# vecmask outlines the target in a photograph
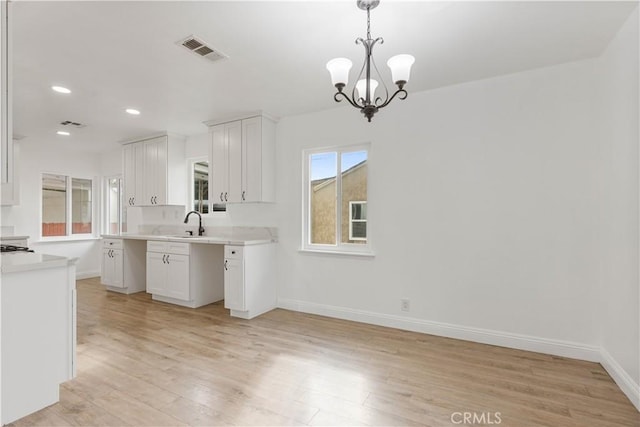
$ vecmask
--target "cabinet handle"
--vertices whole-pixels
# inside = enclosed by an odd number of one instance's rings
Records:
[[[228,194],[226,191],[224,194],[224,200],[227,201],[228,201],[228,197],[227,199]]]
[[[223,202],[224,201],[223,196],[223,192],[221,192],[220,195],[220,201]]]
[[[166,260],[167,258],[167,264],[170,264],[169,258],[170,256],[168,253]]]
[[[242,201],[245,201],[245,195],[246,191],[242,191],[242,195],[241,197]]]
[[[163,255],[163,263],[166,263],[165,257],[167,256],[165,255]]]
[[[132,200],[132,205],[135,205],[135,197],[133,197]]]
[[[228,260],[225,260],[224,265],[225,272],[227,269],[228,271]]]

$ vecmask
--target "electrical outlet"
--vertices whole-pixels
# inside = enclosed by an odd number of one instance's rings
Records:
[[[410,303],[409,299],[405,298],[401,299],[401,310],[406,312],[410,311]]]

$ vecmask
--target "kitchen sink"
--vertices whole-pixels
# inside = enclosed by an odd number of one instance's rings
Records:
[[[185,234],[183,235],[169,235],[165,237],[172,238],[182,238],[187,239],[202,238],[206,238],[206,236],[190,235]]]

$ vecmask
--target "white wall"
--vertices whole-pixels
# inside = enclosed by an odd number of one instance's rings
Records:
[[[100,201],[101,165],[100,156],[93,153],[71,152],[65,147],[64,142],[54,139],[47,141],[37,141],[26,138],[20,141],[19,173],[20,185],[20,206],[5,206],[1,208],[3,226],[14,226],[14,235],[29,235],[29,246],[37,252],[70,257],[78,258],[76,269],[78,277],[90,277],[100,274],[100,247],[97,240],[58,242],[39,242],[41,233],[41,173],[46,172],[63,174],[81,178],[92,178],[98,185],[93,187],[99,190],[93,195],[94,209],[94,227],[99,227],[97,216],[99,206],[95,205]]]
[[[279,298],[280,306],[434,333],[596,360],[598,339],[593,310],[597,295],[600,247],[598,231],[600,196],[598,183],[600,163],[597,130],[596,60],[590,60],[412,94],[404,101],[396,100],[368,124],[358,111],[350,107],[282,119],[278,126],[278,211],[280,235],[279,270]],[[301,180],[302,150],[307,148],[361,143],[371,141],[368,213],[371,239],[376,256],[372,259],[299,253],[301,229]],[[400,298],[410,298],[411,312],[400,312]]]
[[[635,404],[640,410],[640,358],[639,227],[639,115],[639,13],[638,7],[622,28],[601,58],[603,99],[602,107],[603,141],[603,182],[602,209],[603,217],[601,294],[595,309],[600,313],[601,339],[605,366]]]

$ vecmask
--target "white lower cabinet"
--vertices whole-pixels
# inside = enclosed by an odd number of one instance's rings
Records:
[[[144,254],[146,242],[141,241],[111,238],[104,238],[102,244],[101,283],[110,291],[128,294],[145,291],[145,283]]]
[[[250,319],[271,310],[276,307],[276,253],[274,244],[262,244],[264,245],[240,246],[225,246],[224,272],[224,286],[225,308],[229,308],[232,316]]]
[[[222,267],[210,261],[221,257],[222,248],[216,245],[164,242],[160,241],[148,241],[146,259],[146,291],[151,294],[154,300],[195,308],[224,299]]]
[[[101,283],[108,286],[120,288],[124,288],[123,253],[123,249],[111,249],[103,248],[102,259],[101,279]]]

